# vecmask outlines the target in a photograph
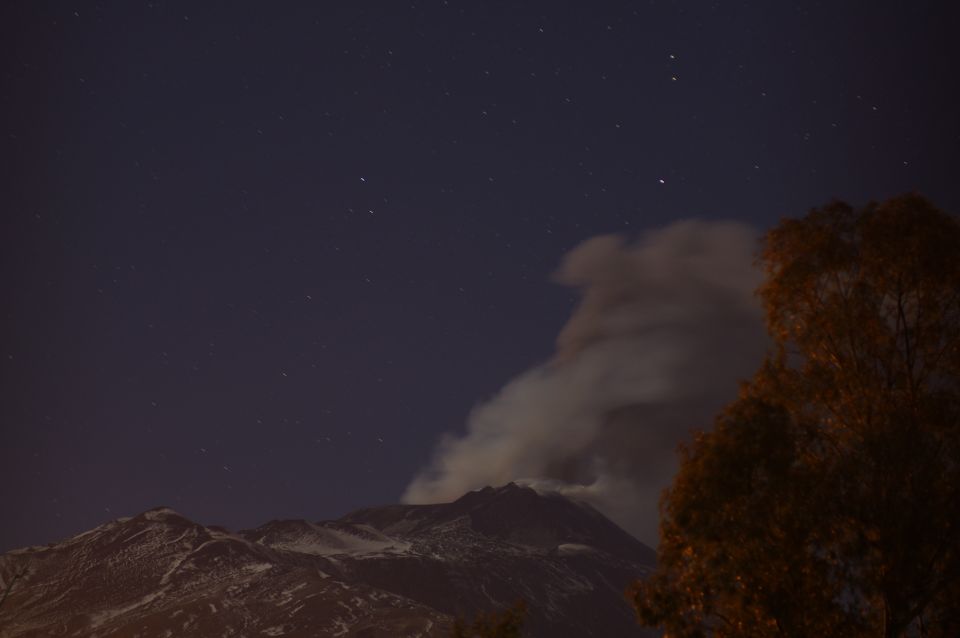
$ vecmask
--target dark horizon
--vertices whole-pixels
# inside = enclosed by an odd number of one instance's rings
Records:
[[[159,0],[118,5],[10,2],[1,7],[4,151],[2,236],[3,350],[0,357],[0,479],[6,524],[0,528],[0,551],[58,541],[106,522],[165,504],[195,521],[239,530],[281,518],[332,519],[361,507],[395,503],[435,456],[435,445],[445,433],[464,434],[471,412],[515,378],[556,356],[558,338],[580,301],[577,285],[555,283],[554,274],[573,249],[601,235],[621,234],[630,242],[683,220],[698,219],[707,229],[726,219],[758,232],[837,197],[857,205],[916,190],[947,212],[960,213],[957,16],[940,3],[859,7],[759,2],[582,6],[574,3],[520,2],[504,6],[453,2],[265,5],[245,1],[225,7]],[[673,454],[672,441],[653,439],[642,450],[653,460]],[[542,464],[558,476],[567,471],[563,455]]]

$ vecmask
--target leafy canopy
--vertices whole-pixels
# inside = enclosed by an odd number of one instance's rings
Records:
[[[673,484],[663,495],[658,569],[648,581],[636,583],[630,593],[641,623],[664,628],[670,637],[729,636],[960,636],[960,266],[960,223],[915,194],[856,209],[836,201],[799,219],[785,220],[766,235],[759,260],[768,276],[760,291],[774,348],[763,366],[717,419],[714,427],[681,450],[681,467]]]

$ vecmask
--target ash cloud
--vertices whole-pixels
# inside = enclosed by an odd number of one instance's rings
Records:
[[[513,379],[492,398],[471,410],[464,435],[448,434],[439,442],[432,462],[407,487],[403,500],[409,504],[452,501],[471,489],[514,481],[587,501],[648,544],[656,544],[659,495],[677,470],[676,447],[692,430],[709,428],[718,409],[735,397],[739,380],[752,375],[768,347],[759,302],[753,293],[762,277],[752,263],[758,234],[749,226],[732,222],[684,221],[647,233],[631,244],[619,236],[600,236],[586,241],[566,255],[554,279],[581,292],[581,302],[558,336],[555,357]]]

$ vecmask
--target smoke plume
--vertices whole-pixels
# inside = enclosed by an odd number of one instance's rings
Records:
[[[632,244],[617,236],[592,237],[566,255],[554,279],[581,292],[581,302],[559,335],[553,359],[514,378],[491,399],[471,410],[465,435],[448,434],[440,441],[431,464],[415,477],[404,494],[405,503],[449,502],[472,489],[514,481],[543,490],[554,490],[588,502],[645,542],[656,544],[659,494],[676,472],[676,446],[694,430],[709,428],[714,414],[736,395],[738,381],[751,375],[761,361],[767,345],[759,303],[753,294],[761,275],[752,264],[758,234],[740,223],[685,221],[646,234]]]

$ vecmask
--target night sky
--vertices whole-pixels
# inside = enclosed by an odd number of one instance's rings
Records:
[[[0,14],[2,341],[0,364],[0,550],[53,541],[163,503],[202,523],[242,528],[279,518],[331,519],[359,507],[396,502],[445,432],[462,432],[469,412],[515,376],[552,356],[557,335],[578,302],[576,291],[550,281],[565,254],[586,239],[613,232],[629,238],[680,219],[735,220],[762,230],[836,197],[859,204],[916,189],[950,212],[960,212],[960,24],[941,2],[393,2],[36,2],[4,1]]]

